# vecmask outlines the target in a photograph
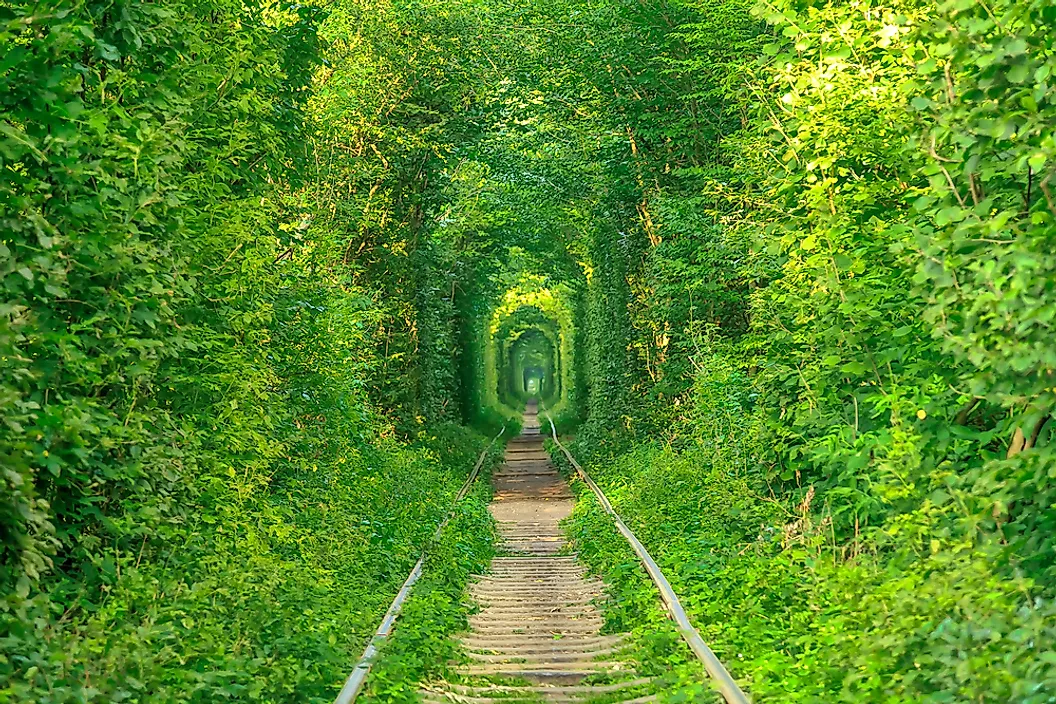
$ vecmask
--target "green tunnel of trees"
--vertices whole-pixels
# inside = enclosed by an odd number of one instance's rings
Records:
[[[557,348],[552,338],[540,327],[529,327],[515,335],[511,334],[510,338],[502,344],[504,354],[500,369],[501,385],[508,399],[513,400],[515,405],[533,398],[538,398],[545,402],[553,399],[555,393],[560,393],[560,361]]]
[[[108,0],[15,2],[0,8],[0,702],[329,702],[491,436],[516,432],[524,402],[537,397],[671,579],[705,638],[757,702],[1051,703],[1056,687],[1056,380],[1056,1],[511,0]],[[483,482],[436,545],[404,658],[371,681],[372,701],[412,702],[418,679],[441,676],[454,651],[432,636],[458,630],[461,585],[490,556],[492,530]],[[603,516],[584,503],[568,527],[584,560],[612,584],[614,617],[637,629],[656,599],[642,589]],[[704,698],[699,667],[654,641],[655,666],[671,669],[673,702]]]
[[[576,378],[571,369],[576,357],[572,347],[575,330],[562,328],[560,322],[536,306],[523,306],[504,319],[492,334],[494,354],[495,375],[497,410],[507,418],[516,421],[527,401],[536,400],[548,413],[557,414],[570,410],[569,399],[575,397]],[[577,420],[569,411],[561,415],[563,423],[569,424]]]

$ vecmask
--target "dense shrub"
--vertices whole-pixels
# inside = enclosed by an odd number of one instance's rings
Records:
[[[1053,0],[838,2],[491,2],[121,2],[9,3],[0,9],[0,281],[0,588],[0,700],[326,700],[485,440],[457,423],[513,430],[522,396],[510,385],[516,337],[538,333],[561,389],[550,405],[565,429],[584,418],[575,447],[657,554],[715,646],[760,701],[1053,701],[1054,498],[1054,195]],[[435,605],[438,617],[416,648],[402,641],[372,693],[407,698],[414,677],[443,671],[425,662],[450,653],[440,637],[461,623],[457,584],[486,556],[486,518],[476,503],[454,535],[472,548],[460,557],[447,547],[416,614]],[[611,618],[646,630],[661,618],[633,563],[588,501],[573,524],[581,549],[622,597]],[[672,662],[690,692],[700,674],[675,655]]]
[[[0,9],[0,38],[6,48],[0,97],[2,196],[0,339],[0,455],[2,459],[0,659],[0,701],[327,701],[331,697],[482,448],[484,439],[429,412],[428,422],[414,413],[450,397],[455,358],[438,331],[432,356],[389,364],[406,356],[392,329],[413,328],[418,313],[440,332],[453,314],[421,300],[413,282],[387,291],[385,273],[359,278],[345,255],[354,226],[335,207],[335,187],[406,178],[398,164],[379,174],[371,163],[323,177],[313,136],[325,114],[326,91],[307,92],[325,51],[330,75],[356,73],[370,58],[319,46],[320,10],[268,3],[17,3]],[[433,377],[394,401],[383,392],[391,379]],[[329,40],[358,6],[333,6],[322,30]],[[414,229],[398,222],[384,237],[416,236]],[[405,215],[414,204],[395,204],[388,217]]]

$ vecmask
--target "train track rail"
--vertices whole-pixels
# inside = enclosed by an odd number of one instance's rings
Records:
[[[473,578],[468,593],[481,609],[470,618],[470,630],[459,639],[467,661],[455,668],[456,682],[424,683],[418,695],[425,704],[494,704],[604,702],[608,704],[646,704],[658,701],[662,683],[637,671],[630,633],[602,634],[603,582],[590,576],[571,553],[559,524],[573,509],[573,496],[568,485],[549,459],[535,404],[530,404],[525,413],[522,434],[507,444],[504,465],[493,475],[494,499],[490,507],[499,529],[501,544],[488,572]],[[563,445],[557,443],[642,561],[680,633],[704,665],[718,693],[729,704],[748,704],[747,698],[690,623],[678,599],[651,556],[614,511],[605,496]],[[362,685],[376,650],[392,628],[403,601],[421,570],[419,563],[335,704],[351,704]],[[549,423],[556,442],[556,429]]]

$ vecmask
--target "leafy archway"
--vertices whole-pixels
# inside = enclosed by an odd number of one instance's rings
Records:
[[[567,422],[578,415],[578,392],[574,290],[565,284],[550,286],[544,277],[526,275],[514,286],[507,290],[490,314],[484,334],[482,387],[484,404],[494,412],[512,421],[518,420],[524,401],[531,397],[538,398],[551,413]],[[536,381],[529,392],[529,378]]]

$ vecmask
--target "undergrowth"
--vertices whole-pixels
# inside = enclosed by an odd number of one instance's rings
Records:
[[[457,507],[452,519],[439,538],[428,547],[422,576],[405,605],[393,634],[383,647],[373,668],[364,695],[364,702],[392,703],[417,702],[417,693],[422,685],[442,679],[452,671],[450,665],[459,660],[459,648],[452,636],[467,629],[472,607],[465,595],[469,575],[483,573],[494,554],[494,522],[487,508],[491,495],[489,472],[482,472],[472,491]]]
[[[646,444],[624,454],[591,462],[588,468],[616,508],[657,560],[702,636],[757,702],[881,701],[916,702],[992,701],[1052,702],[1056,688],[1053,605],[1034,594],[1029,580],[1005,574],[986,546],[943,549],[933,543],[923,555],[885,545],[885,532],[874,532],[849,546],[834,543],[824,506],[812,505],[813,491],[796,506],[773,499],[759,478],[715,466],[711,450]],[[660,618],[655,593],[627,546],[594,501],[579,502],[570,529],[581,557],[609,582],[616,601],[609,617],[619,625],[643,633],[653,630]],[[901,528],[911,528],[910,519],[902,519]]]
[[[349,447],[346,455],[323,469],[314,465],[284,475],[281,487],[256,496],[222,493],[200,511],[196,525],[158,559],[119,558],[111,567],[114,573],[98,604],[89,603],[65,582],[4,618],[3,665],[14,669],[0,694],[4,702],[212,702],[224,700],[330,702],[470,469],[487,439],[451,424],[419,438],[407,448],[385,443]],[[480,494],[460,510],[431,566],[451,555],[486,555]],[[54,626],[44,619],[49,612],[57,616]],[[456,579],[449,571],[441,579]]]
[[[571,547],[590,571],[604,578],[606,583],[605,620],[604,631],[610,633],[631,633],[633,637],[632,656],[637,665],[637,675],[656,678],[654,691],[660,692],[662,702],[673,704],[684,702],[717,702],[722,700],[709,682],[702,665],[681,638],[674,623],[668,616],[657,589],[630,545],[617,529],[613,521],[604,511],[591,490],[578,477],[564,456],[552,443],[547,443],[552,457],[569,480],[576,496],[575,508],[566,525]],[[667,576],[672,577],[669,563],[662,561],[661,566]],[[682,594],[681,584],[671,580],[677,594]],[[678,491],[685,486],[676,485],[669,490]],[[638,528],[634,527],[635,534],[643,538]]]

